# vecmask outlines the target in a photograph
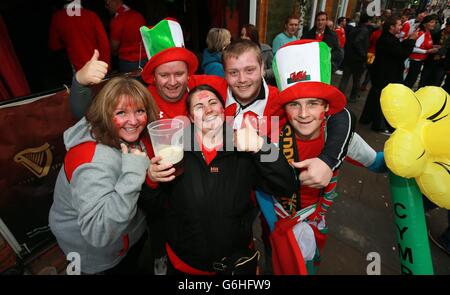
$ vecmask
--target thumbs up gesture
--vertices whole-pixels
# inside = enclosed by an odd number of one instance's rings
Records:
[[[329,166],[319,158],[310,158],[312,159],[307,159],[300,162],[291,162],[290,164],[295,168],[302,169],[301,173],[300,173],[299,177],[301,184],[314,188],[324,188],[329,184],[331,179],[333,175],[333,172]]]
[[[75,77],[79,84],[87,86],[100,83],[106,75],[108,71],[108,63],[99,60],[99,53],[96,48],[92,57],[81,69],[76,72]]]
[[[262,147],[264,142],[263,138],[259,136],[257,130],[253,126],[250,120],[252,119],[248,116],[244,118],[245,127],[235,131],[234,136],[234,144],[238,151],[251,152],[257,153]]]

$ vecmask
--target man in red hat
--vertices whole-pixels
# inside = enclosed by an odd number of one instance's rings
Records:
[[[238,129],[242,127],[242,122],[245,117],[250,116],[260,119],[265,117],[269,123],[271,116],[276,115],[267,106],[276,101],[279,93],[277,88],[267,84],[263,78],[264,74],[264,68],[259,47],[249,40],[240,40],[230,44],[225,50],[223,54],[223,61],[225,73],[225,78],[228,86],[226,95],[225,112],[226,116],[230,116],[234,117],[234,128]],[[303,161],[300,165],[304,170],[300,176],[300,180],[305,184],[320,188],[326,186],[329,182],[332,175],[332,171],[339,167],[345,156],[350,138],[349,136],[354,129],[354,119],[351,113],[347,109],[343,109],[330,118],[327,124],[328,132],[328,140],[322,153],[316,157]],[[219,89],[223,89],[224,85],[221,85]]]
[[[149,30],[141,27],[141,34],[145,35],[144,42],[149,60],[144,67],[141,77],[148,85],[149,90],[158,105],[160,118],[173,118],[179,116],[188,116],[188,111],[186,106],[187,90],[204,83],[213,84],[215,80],[224,80],[219,77],[200,75],[194,75],[198,66],[198,61],[195,55],[190,51],[179,45],[179,47],[163,43],[167,38],[174,39],[178,37],[182,45],[182,37],[171,32],[164,36],[157,30],[162,26],[181,31],[179,24],[170,18],[160,22]],[[107,64],[99,60],[97,50],[95,50],[94,55],[74,76],[71,90],[70,101],[72,111],[76,117],[81,118],[85,113],[92,99],[91,89],[85,86],[99,84],[105,77],[108,70]],[[155,265],[161,265],[161,267],[155,267],[155,274],[164,274],[164,252],[163,248],[164,242],[162,231],[163,227],[160,206],[151,204],[139,204],[152,209],[147,220],[152,234],[152,251],[155,258]],[[144,141],[149,151],[149,155],[153,156],[150,142]],[[226,85],[220,94],[225,96]],[[147,177],[147,184],[155,186]]]
[[[217,90],[224,98],[226,94],[226,83],[222,78],[215,76],[199,75],[195,75],[198,65],[197,57],[190,51],[183,47],[170,47],[164,48],[164,45],[156,46],[154,45],[161,41],[157,38],[164,37],[175,38],[172,36],[162,36],[159,34],[155,34],[149,37],[154,47],[158,47],[164,49],[154,52],[148,51],[149,60],[146,64],[141,75],[142,80],[146,81],[149,90],[158,105],[160,118],[174,118],[178,116],[188,116],[188,111],[186,101],[189,89],[201,84],[218,85]],[[72,111],[76,117],[81,118],[85,113],[92,99],[91,89],[85,86],[99,84],[105,77],[108,69],[107,64],[98,59],[98,53],[96,50],[91,59],[75,74],[71,89],[70,101]],[[152,251],[159,252],[155,254],[158,261],[163,259],[161,249],[163,244],[161,231],[164,226],[159,223],[162,221],[160,208],[153,208],[149,225],[152,229]],[[172,20],[166,19],[157,24],[154,28],[163,23],[168,23],[178,28],[179,24]],[[148,149],[151,150],[151,143],[144,141]],[[155,267],[155,273],[160,274],[164,274],[164,270],[158,271]],[[151,181],[147,178],[147,184],[154,185]],[[153,206],[146,204],[147,208]],[[158,236],[162,239],[158,241]]]
[[[327,133],[325,125],[328,118],[345,108],[346,100],[345,95],[333,86],[320,82],[303,82],[292,86],[281,92],[278,99],[272,106],[272,111],[282,117],[281,123],[282,129],[279,140],[280,146],[291,165],[300,173],[301,169],[300,161],[316,157],[321,153],[326,143]],[[288,218],[276,223],[271,239],[273,245],[274,269],[274,274],[314,274],[317,269],[326,239],[327,226],[325,218],[327,212],[332,205],[336,194],[335,190],[337,184],[338,170],[335,170],[329,184],[323,190],[301,183],[298,193],[289,198],[277,198],[278,204],[287,217],[295,215],[298,211],[315,205],[315,210],[306,219],[313,231],[317,248],[313,259],[305,262],[302,257],[298,260],[293,259],[288,253],[292,248],[286,246],[285,239],[287,232],[298,222]],[[376,172],[383,172],[384,162],[383,153],[377,153],[355,133],[350,144],[348,156],[351,162],[360,166],[365,166],[370,170]]]
[[[160,112],[160,118],[173,118],[177,116],[187,116],[187,112],[185,100],[188,94],[188,90],[198,85],[206,83],[210,84],[216,81],[222,86],[225,82],[221,82],[222,78],[214,76],[198,75],[194,75],[198,66],[198,61],[195,55],[190,51],[184,48],[178,47],[172,47],[159,52],[150,59],[145,66],[141,76],[144,81],[148,84],[148,88],[158,105]],[[74,76],[70,98],[72,111],[76,117],[81,118],[84,114],[91,101],[91,94],[89,90],[86,86],[100,83],[104,78],[107,72],[107,64],[99,60],[95,52],[93,56]],[[225,96],[223,85],[218,91]]]

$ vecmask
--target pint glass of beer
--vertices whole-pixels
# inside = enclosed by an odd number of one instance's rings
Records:
[[[161,119],[150,123],[147,127],[151,140],[155,156],[159,156],[162,158],[159,163],[164,164],[171,163],[176,170],[174,175],[177,176],[183,173],[183,157],[184,153],[183,148],[183,134],[184,122],[178,119]]]

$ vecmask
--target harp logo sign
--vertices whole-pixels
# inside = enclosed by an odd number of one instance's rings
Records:
[[[300,72],[295,72],[291,73],[288,79],[287,80],[287,84],[290,84],[298,82],[311,80],[310,75],[305,71],[298,71]]]
[[[14,156],[14,161],[24,166],[25,167],[39,178],[45,177],[48,173],[50,169],[52,162],[53,158],[49,143],[46,143],[41,146],[36,148],[29,148],[22,151],[18,153]]]

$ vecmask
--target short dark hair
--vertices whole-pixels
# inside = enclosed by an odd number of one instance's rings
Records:
[[[326,12],[325,11],[321,11],[317,13],[315,17],[315,21],[317,21],[318,17],[322,15],[325,15],[328,20],[328,16]]]
[[[410,17],[412,13],[411,14],[411,9],[409,8],[405,8],[402,12],[402,17],[403,15],[408,16],[408,18]]]
[[[417,10],[415,15],[417,16],[422,13],[427,12],[427,10],[423,8]]]
[[[434,20],[436,21],[438,20],[438,16],[436,14],[433,14],[425,16],[419,26],[423,31],[425,24],[430,22]]]
[[[212,92],[218,99],[222,105],[222,107],[226,107],[225,106],[224,100],[221,94],[213,87],[207,84],[200,84],[190,90],[188,95],[186,99],[186,106],[189,113],[190,113],[190,106],[192,98],[192,96],[196,93],[204,90]]]
[[[399,22],[400,20],[401,19],[397,16],[391,16],[386,19],[383,24],[383,31],[387,32],[389,31],[391,26],[395,26],[398,20]]]
[[[360,15],[359,24],[363,24],[368,23],[370,19],[368,15],[369,14],[363,13]]]
[[[337,24],[341,24],[341,23],[348,18],[345,17],[339,17],[337,21]]]
[[[252,41],[259,45],[260,45],[259,41],[259,37],[258,30],[255,25],[251,24],[246,24],[242,27],[246,29],[246,36]]]

